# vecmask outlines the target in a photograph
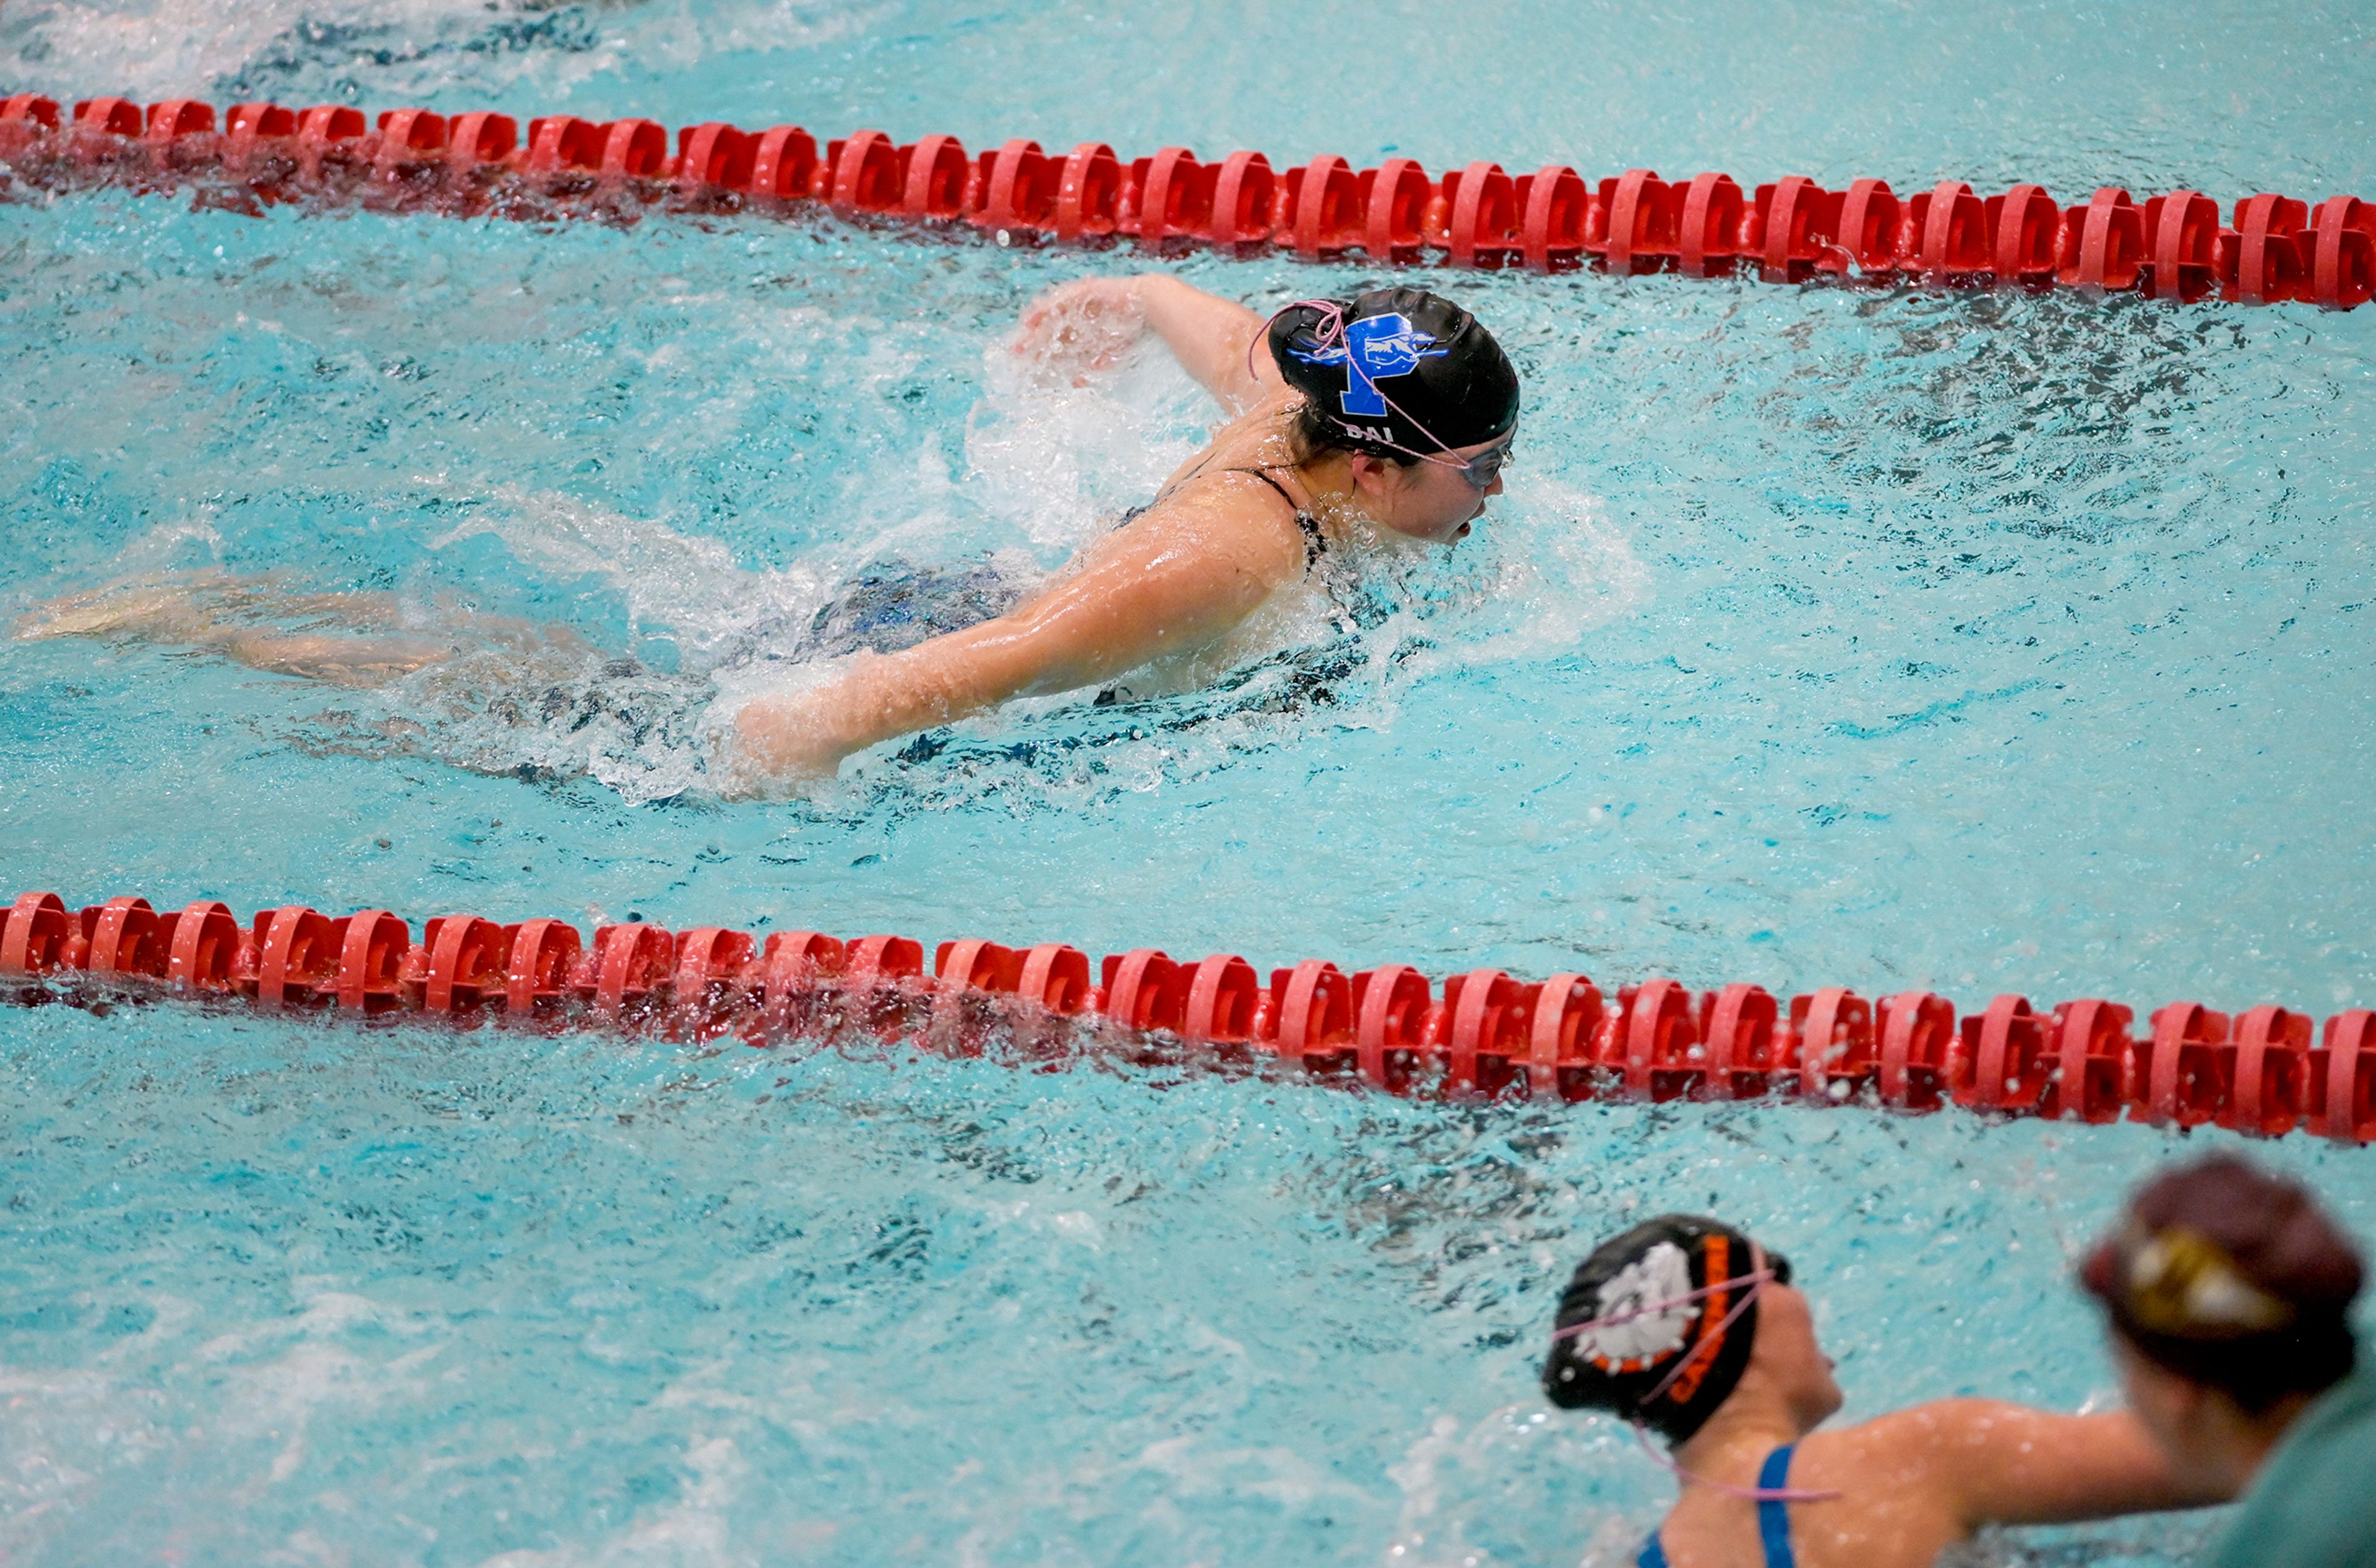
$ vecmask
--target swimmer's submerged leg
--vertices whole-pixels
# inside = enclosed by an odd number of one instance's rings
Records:
[[[171,642],[204,624],[207,618],[195,602],[196,596],[228,580],[223,573],[208,572],[186,576],[129,579],[42,601],[22,613],[10,631],[16,641],[75,636]]]
[[[365,638],[242,634],[223,639],[206,639],[202,644],[243,664],[269,672],[291,675],[343,686],[379,685],[447,659],[456,651],[450,644],[398,637]]]
[[[344,686],[378,685],[449,659],[467,643],[586,649],[587,644],[564,627],[540,627],[515,618],[456,612],[450,635],[396,632],[404,620],[396,596],[384,592],[290,593],[264,579],[209,573],[137,579],[46,601],[22,615],[12,632],[19,641],[74,636],[183,646],[208,650],[255,669]],[[296,627],[257,625],[258,621],[313,623]],[[389,635],[354,636],[365,631],[387,631]]]

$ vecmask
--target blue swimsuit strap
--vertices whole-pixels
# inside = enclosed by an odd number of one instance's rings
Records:
[[[1758,1519],[1766,1568],[1796,1568],[1786,1502],[1769,1498],[1757,1502]],[[1762,1491],[1777,1491],[1785,1488],[1795,1444],[1781,1446],[1769,1455],[1761,1469],[1757,1484]]]
[[[1764,1568],[1796,1568],[1786,1502],[1776,1499],[1760,1499],[1756,1504]],[[1784,1489],[1795,1445],[1786,1445],[1772,1452],[1764,1463],[1757,1481],[1761,1490],[1773,1491]],[[1658,1534],[1654,1530],[1636,1558],[1636,1568],[1669,1568]]]

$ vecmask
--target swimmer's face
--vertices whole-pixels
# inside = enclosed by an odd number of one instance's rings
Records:
[[[1446,462],[1418,461],[1406,466],[1375,457],[1355,457],[1352,465],[1357,498],[1363,511],[1382,528],[1429,543],[1450,543],[1467,536],[1491,497],[1504,493],[1499,455],[1506,452],[1515,438],[1515,431],[1489,442],[1452,449],[1447,456],[1467,461],[1483,459],[1466,471]],[[1474,481],[1480,473],[1487,481],[1481,487]]]
[[[1769,1283],[1759,1291],[1753,1357],[1768,1368],[1802,1428],[1810,1431],[1841,1408],[1845,1399],[1833,1374],[1833,1361],[1820,1349],[1810,1303],[1803,1293],[1789,1286]]]

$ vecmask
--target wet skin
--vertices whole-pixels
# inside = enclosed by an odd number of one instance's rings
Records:
[[[2176,1467],[2136,1417],[2125,1411],[2073,1417],[1982,1398],[1929,1402],[1835,1431],[1817,1431],[1844,1402],[1829,1360],[1817,1343],[1811,1303],[1796,1288],[1770,1284],[1761,1289],[1752,1355],[1739,1384],[1701,1429],[1674,1450],[1673,1460],[1694,1478],[1752,1488],[1768,1454],[1796,1442],[1788,1486],[1836,1496],[1788,1505],[1794,1551],[1800,1568],[1925,1568],[1945,1549],[1990,1526],[2061,1523],[2223,1502],[2226,1494]],[[1688,1479],[1658,1533],[1671,1568],[1727,1568],[1763,1562],[1754,1503]]]

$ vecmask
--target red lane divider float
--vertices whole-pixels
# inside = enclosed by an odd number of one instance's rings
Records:
[[[1952,1105],[1985,1114],[2184,1128],[2213,1123],[2251,1136],[2277,1136],[2299,1128],[2350,1144],[2376,1140],[2376,1010],[2349,1009],[2324,1020],[2271,1004],[2232,1017],[2188,1001],[2158,1008],[2140,1026],[2129,1006],[2092,998],[2037,1009],[2026,996],[2002,995],[1970,1016],[1928,991],[1868,999],[1842,987],[1784,999],[1746,982],[1698,994],[1663,977],[1607,992],[1580,972],[1528,982],[1490,968],[1432,981],[1407,965],[1348,973],[1315,958],[1261,976],[1243,956],[1223,954],[1187,963],[1148,948],[1100,959],[1061,943],[1017,948],[973,939],[923,945],[888,933],[845,941],[814,932],[753,933],[710,926],[675,933],[640,921],[580,931],[555,919],[507,925],[462,913],[428,920],[421,930],[378,909],[336,918],[298,906],[259,911],[244,923],[214,900],[163,911],[133,896],[75,910],[52,893],[27,893],[0,914],[0,992],[78,981],[362,1016],[396,1012],[769,1045],[795,1039],[904,1040],[944,1054],[1178,1050],[1278,1065],[1401,1095],[1517,1097],[1549,1101],[1782,1099],[1923,1112]]]
[[[2034,184],[1987,196],[1956,180],[1902,196],[1883,180],[1859,179],[1834,192],[1796,174],[1750,190],[1721,172],[1669,183],[1645,169],[1592,180],[1562,164],[1516,174],[1484,160],[1431,176],[1408,158],[1361,170],[1334,154],[1282,170],[1251,150],[1209,162],[1182,147],[1127,160],[1101,142],[1060,151],[1022,137],[972,155],[952,136],[929,136],[904,146],[872,129],[824,143],[793,125],[755,131],[711,121],[670,133],[653,120],[533,119],[396,108],[370,121],[354,107],[242,104],[90,99],[70,106],[25,93],[0,101],[0,193],[13,180],[48,190],[111,183],[145,190],[193,185],[216,204],[255,212],[267,202],[310,201],[538,219],[577,216],[628,222],[645,209],[778,211],[814,203],[847,220],[981,231],[998,243],[1100,246],[1128,239],[1150,253],[1199,244],[1241,254],[1272,248],[1317,261],[1359,254],[1371,263],[1719,276],[1752,273],[1771,283],[1827,277],[1950,287],[2067,288],[2092,294],[2142,290],[2156,299],[2358,307],[2376,293],[2376,200],[2338,194],[2316,204],[2268,192],[2238,199],[2226,226],[2209,196],[2186,189],[2144,198],[2109,185],[2068,207]]]

